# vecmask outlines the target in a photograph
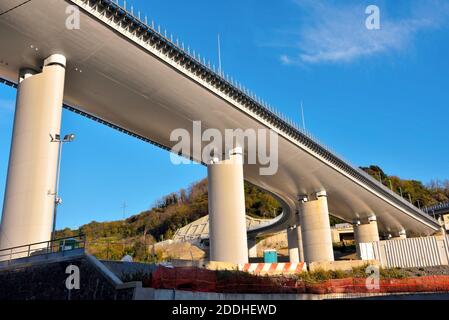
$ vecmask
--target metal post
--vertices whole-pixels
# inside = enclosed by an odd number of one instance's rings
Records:
[[[54,205],[53,219],[52,236],[52,240],[56,239],[55,235],[56,231],[56,226],[57,208],[59,203],[58,198],[59,187],[60,171],[62,152],[63,140],[62,142],[60,139],[57,141],[59,144],[58,149],[58,163],[56,177],[56,181],[54,197],[55,204]]]

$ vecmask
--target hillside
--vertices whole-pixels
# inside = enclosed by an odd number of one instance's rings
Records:
[[[125,254],[129,254],[144,262],[151,258],[144,248],[155,242],[170,239],[176,230],[208,214],[208,201],[207,180],[205,179],[197,183],[192,184],[187,190],[183,189],[175,193],[171,193],[157,201],[152,208],[121,221],[103,222],[94,221],[81,227],[77,230],[65,229],[57,232],[57,238],[68,237],[80,234],[86,235],[88,243],[89,251],[100,258],[119,259]],[[273,218],[282,212],[278,202],[270,195],[245,182],[245,201],[248,215],[258,218]]]
[[[403,180],[396,176],[388,176],[380,167],[373,165],[369,167],[362,167],[362,169],[373,177],[398,194],[402,196],[418,207],[424,207],[433,205],[441,202],[445,202],[449,201],[449,180],[442,181],[438,180],[432,180],[428,185],[424,185],[422,182],[415,180]]]
[[[120,259],[125,254],[129,254],[139,261],[149,261],[157,258],[153,252],[148,252],[148,246],[155,242],[171,238],[176,230],[208,214],[208,206],[207,179],[191,185],[187,190],[183,189],[177,192],[167,195],[156,202],[151,209],[145,211],[121,221],[103,222],[92,222],[81,227],[77,230],[65,229],[57,232],[58,237],[74,236],[80,233],[87,236],[89,251],[100,258],[106,259]],[[378,165],[361,168],[387,186],[408,200],[417,206],[427,206],[440,202],[449,201],[449,182],[431,181],[426,187],[422,182],[414,180],[403,180],[395,176],[388,176]],[[278,202],[271,196],[252,185],[245,183],[245,190],[247,214],[253,217],[272,218],[282,212]],[[339,219],[331,217],[331,224],[340,223]]]

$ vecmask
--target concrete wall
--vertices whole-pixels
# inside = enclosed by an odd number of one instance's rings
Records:
[[[132,300],[135,288],[131,287],[122,289],[118,289],[106,278],[102,272],[97,269],[86,256],[69,259],[64,259],[57,261],[48,263],[26,264],[0,270],[0,300]],[[68,276],[65,269],[70,265],[76,265],[80,271],[80,290],[67,290],[65,283]]]
[[[379,299],[379,298],[391,300],[402,299],[400,300],[415,299],[447,299],[448,295],[439,293],[430,295],[422,294],[411,294],[407,295],[403,294],[377,293],[342,293],[320,294],[256,294],[234,293],[214,293],[198,292],[171,290],[164,289],[158,290],[151,288],[136,288],[134,300],[204,300],[225,300],[240,301],[263,300],[269,302],[269,301],[284,300],[307,300],[362,299]]]
[[[130,277],[137,274],[141,275],[146,274],[144,275],[149,275],[158,267],[154,264],[139,263],[133,262],[109,261],[102,261],[100,262],[104,265],[119,278],[123,281]]]
[[[252,300],[320,300],[324,298],[319,295],[307,294],[256,294],[234,293],[220,293],[198,292],[184,291],[161,289],[163,290],[156,290],[152,288],[136,288],[135,300],[212,300],[233,300],[235,301]]]

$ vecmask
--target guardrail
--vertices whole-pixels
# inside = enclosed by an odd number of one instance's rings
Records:
[[[427,213],[429,214],[433,213],[434,214],[440,211],[443,211],[448,210],[449,213],[449,202],[443,202],[432,206],[426,207],[425,206],[422,210]]]
[[[79,235],[77,236],[69,237],[23,245],[4,249],[0,249],[0,262],[7,262],[8,266],[13,260],[32,257],[39,256],[48,255],[56,253],[61,253],[64,255],[65,252],[71,251],[79,249],[84,249],[86,246],[86,239],[84,235]]]

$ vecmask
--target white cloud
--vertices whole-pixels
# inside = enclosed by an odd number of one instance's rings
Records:
[[[280,59],[282,63],[287,65],[292,64],[295,62],[290,59],[292,58],[290,58],[286,55],[282,55],[281,54]]]
[[[363,57],[367,57],[392,51],[400,51],[408,48],[419,31],[443,27],[449,19],[449,3],[438,0],[425,0],[413,2],[409,11],[409,15],[401,18],[396,18],[389,16],[386,8],[380,6],[381,30],[368,30],[365,25],[365,21],[368,16],[365,12],[366,7],[356,2],[333,2],[318,0],[297,0],[296,2],[306,17],[295,39],[289,39],[296,44],[297,53],[290,55],[283,54],[279,57],[283,64],[347,63]]]

